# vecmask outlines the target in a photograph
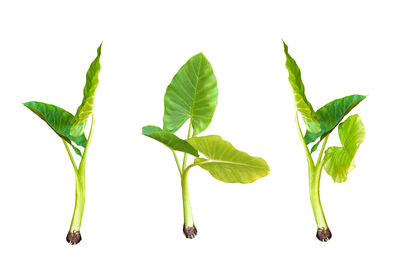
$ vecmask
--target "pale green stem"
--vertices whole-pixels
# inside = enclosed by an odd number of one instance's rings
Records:
[[[187,138],[188,140],[191,136],[192,138],[192,119],[190,119],[189,128]],[[182,166],[182,170],[185,170],[186,169],[187,159],[187,153],[184,153],[183,163]]]
[[[188,173],[189,169],[197,165],[200,165],[200,163],[198,164],[192,164],[187,167],[183,172],[181,176],[182,196],[183,200],[184,218],[184,224],[189,227],[190,227],[194,226],[194,222],[192,212],[190,201],[188,185]]]
[[[94,127],[94,114],[92,114],[92,119],[91,126],[90,130],[85,149],[84,150],[77,174],[76,175],[76,192],[75,205],[74,212],[70,228],[70,233],[76,232],[80,230],[82,218],[84,210],[85,200],[85,168],[87,152],[92,138]]]
[[[180,174],[182,177],[182,170],[179,163],[176,153],[172,148],[171,150],[173,153],[176,164]]]
[[[314,171],[315,167],[314,163],[308,148],[303,137],[303,135],[299,124],[298,117],[298,113],[296,110],[296,115],[295,119],[297,126],[298,133],[301,140],[303,146],[305,150],[308,164],[309,172],[312,171]]]
[[[78,170],[76,166],[75,160],[74,160],[69,148],[66,141],[63,138],[62,140],[67,151],[72,164],[74,169],[75,174],[77,174]]]
[[[181,176],[182,196],[183,200],[184,220],[184,224],[188,227],[192,227],[194,226],[194,222],[192,212],[190,200],[188,185],[188,177],[187,179],[188,172],[186,169]]]
[[[320,194],[319,190],[321,173],[324,163],[322,156],[329,136],[330,135],[326,136],[319,155],[315,170],[310,174],[309,184],[310,194],[310,198],[315,218],[317,226],[320,230],[321,228],[327,229],[328,227],[324,214],[321,203],[320,198]]]
[[[183,198],[184,220],[184,224],[188,227],[193,227],[194,225],[193,217],[192,212],[189,193],[188,184],[188,170],[192,165],[186,167],[187,161],[187,153],[184,153],[183,164],[182,163],[181,176],[182,198]],[[192,120],[190,120],[188,133],[187,138],[188,140],[192,135]]]

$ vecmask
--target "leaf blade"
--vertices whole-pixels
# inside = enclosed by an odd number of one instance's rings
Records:
[[[72,114],[65,110],[59,107],[54,105],[41,102],[34,101],[30,101],[22,104],[29,109],[49,125],[52,130],[65,140],[72,146],[75,148],[72,144],[71,141],[80,146],[86,147],[87,140],[84,134],[77,137],[70,135],[69,131],[74,118]],[[79,153],[74,149],[76,153],[80,154]]]
[[[270,170],[268,165],[262,158],[251,156],[244,152],[238,150],[233,147],[232,144],[224,140],[220,136],[214,135],[209,136],[195,137],[186,140],[208,158],[206,161],[204,158],[196,158],[195,161],[201,167],[206,170],[215,178],[221,181],[229,183],[251,183],[262,177],[268,175]]]
[[[324,167],[326,171],[332,178],[334,182],[341,183],[347,180],[347,175],[355,166],[353,162],[357,151],[359,146],[363,141],[365,137],[365,128],[359,116],[357,114],[349,117],[344,122],[339,125],[339,137],[343,147],[332,147],[328,148],[325,152],[324,163]]]
[[[78,136],[83,134],[88,119],[93,112],[95,100],[95,95],[97,86],[99,82],[98,75],[101,69],[100,62],[101,51],[102,43],[101,43],[97,50],[97,55],[95,59],[91,64],[86,74],[86,83],[83,91],[84,95],[81,105],[79,106],[75,115],[73,124],[72,124],[70,133],[74,136]]]
[[[218,95],[217,81],[210,63],[201,52],[188,60],[179,70],[173,78],[165,93],[164,102],[163,130],[174,133],[190,118],[192,124],[194,136],[202,132],[208,127],[210,123],[216,108]]]
[[[304,85],[301,78],[301,72],[296,62],[290,55],[288,51],[288,47],[284,41],[283,43],[284,47],[284,51],[286,58],[286,64],[285,64],[289,74],[289,81],[292,87],[293,92],[296,106],[298,112],[300,112],[306,125],[308,131],[314,132],[318,132],[320,129],[320,125],[316,116],[316,114],[311,104],[307,99],[305,95],[305,90]]]
[[[168,147],[173,150],[179,151],[191,154],[192,155],[197,157],[199,156],[198,152],[194,147],[184,140],[183,140],[179,138],[175,135],[169,132],[165,131],[160,128],[156,126],[152,126],[148,125],[150,126],[144,126],[142,129],[142,134],[149,137],[154,139],[162,143]]]
[[[321,125],[321,130],[316,133],[312,133],[307,131],[304,137],[306,144],[313,142],[320,137],[320,141],[335,128],[349,112],[363,100],[367,97],[366,96],[357,94],[353,95],[346,96],[342,98],[336,99],[330,102],[317,110],[316,114],[319,121]]]

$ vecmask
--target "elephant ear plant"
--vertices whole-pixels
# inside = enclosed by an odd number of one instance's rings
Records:
[[[250,183],[269,174],[269,167],[263,159],[251,156],[244,152],[237,150],[228,142],[216,135],[202,136],[197,136],[209,126],[216,108],[218,95],[217,82],[211,65],[203,54],[199,53],[188,60],[178,71],[167,88],[164,100],[164,106],[163,129],[155,126],[144,126],[141,133],[162,143],[172,151],[181,179],[184,216],[183,231],[186,237],[191,239],[195,237],[197,233],[192,214],[188,186],[188,172],[192,167],[199,166],[209,172],[214,178],[227,183]],[[174,134],[189,118],[189,126],[186,140],[180,139]],[[192,164],[187,165],[187,154],[197,157]],[[177,157],[176,151],[183,152],[182,167]],[[207,158],[200,158],[198,152],[202,153]]]
[[[332,235],[327,224],[321,205],[319,191],[319,187],[322,168],[332,177],[334,182],[341,183],[347,180],[347,175],[355,166],[353,162],[358,148],[365,136],[365,128],[358,114],[350,116],[344,121],[342,121],[345,116],[366,97],[362,95],[354,95],[348,96],[332,101],[315,111],[310,103],[306,98],[300,70],[295,61],[289,54],[287,45],[283,42],[286,59],[286,67],[289,73],[289,81],[292,87],[295,100],[296,110],[296,120],[298,132],[303,146],[305,150],[308,163],[309,180],[310,198],[315,218],[318,228],[316,237],[321,241],[328,241]],[[341,147],[330,147],[324,152],[329,135],[337,126],[340,141],[342,145]],[[301,114],[306,127],[306,132],[303,136],[298,120],[298,113]],[[321,141],[323,141],[317,161],[314,163],[311,154],[316,151]],[[307,145],[317,141],[310,149]]]
[[[63,109],[54,105],[41,102],[32,101],[23,104],[48,124],[52,129],[61,139],[67,151],[74,170],[76,182],[76,192],[75,207],[70,228],[66,240],[71,244],[78,244],[81,240],[80,230],[85,201],[85,166],[88,149],[92,138],[94,126],[94,110],[95,94],[98,83],[98,75],[100,71],[100,66],[101,44],[97,50],[97,56],[90,66],[86,76],[86,82],[83,93],[84,95],[81,105],[77,109],[75,116]],[[75,152],[81,159],[78,168],[68,145],[72,147]],[[91,125],[89,134],[87,140],[84,131],[84,130],[90,116],[91,116]],[[83,147],[83,155],[78,146]]]

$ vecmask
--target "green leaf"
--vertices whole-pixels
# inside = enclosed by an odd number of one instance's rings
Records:
[[[179,70],[175,75],[167,88],[164,99],[164,103],[163,130],[175,133],[190,117],[193,130],[193,136],[197,135],[208,127],[210,123],[216,108],[218,95],[217,81],[210,63],[201,52],[188,60]]]
[[[321,126],[321,130],[316,133],[312,133],[309,131],[307,131],[304,137],[306,144],[313,142],[320,137],[320,141],[335,128],[348,113],[364,99],[366,98],[366,96],[360,95],[350,95],[333,101],[325,105],[317,110],[316,114],[318,119]],[[315,146],[312,149],[312,151],[317,148]]]
[[[79,136],[83,134],[88,119],[92,113],[94,108],[95,98],[95,93],[99,82],[98,77],[101,68],[100,63],[101,49],[102,45],[101,43],[97,50],[97,56],[90,66],[87,72],[86,77],[86,83],[83,91],[84,95],[81,105],[78,108],[74,118],[74,121],[71,127],[70,133],[74,136]]]
[[[301,78],[301,72],[295,60],[289,55],[288,50],[288,46],[283,42],[284,46],[284,50],[286,57],[286,67],[289,73],[289,81],[292,87],[296,106],[298,112],[300,112],[306,125],[308,131],[316,133],[320,130],[320,125],[317,118],[312,106],[305,96],[305,90],[304,85]]]
[[[61,108],[51,104],[42,103],[42,102],[31,101],[23,104],[43,120],[62,138],[72,146],[77,154],[80,155],[80,151],[76,147],[72,145],[72,141],[73,142],[82,147],[86,147],[87,140],[84,134],[77,137],[70,135],[70,130],[74,117],[72,114]]]
[[[160,128],[156,126],[143,126],[142,131],[143,135],[145,135],[158,141],[162,143],[171,149],[174,150],[183,152],[188,153],[194,156],[198,157],[199,155],[197,150],[191,145],[187,142],[186,141],[179,138],[175,135],[169,132],[165,131],[164,131]]]
[[[217,179],[229,183],[250,183],[269,174],[270,169],[266,162],[261,158],[251,156],[244,152],[238,150],[233,147],[231,143],[223,140],[220,136],[214,135],[209,135],[211,136],[194,137],[187,140],[188,142],[207,157],[209,159],[199,158],[195,158],[195,164],[199,164],[204,169],[210,172],[211,175]]]
[[[355,166],[353,162],[356,152],[359,146],[363,142],[365,135],[365,129],[363,124],[361,120],[357,114],[349,117],[344,122],[339,125],[339,137],[343,147],[331,147],[326,150],[324,160],[325,164],[324,166],[327,173],[333,178],[334,182],[341,183],[347,180],[347,175]]]

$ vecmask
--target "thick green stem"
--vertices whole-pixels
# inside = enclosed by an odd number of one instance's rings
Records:
[[[183,200],[184,220],[184,224],[188,227],[192,227],[194,226],[194,222],[192,212],[190,200],[188,185],[188,178],[187,178],[189,166],[183,173],[181,177],[182,195]]]
[[[92,114],[92,119],[91,126],[86,146],[84,150],[80,164],[78,170],[75,174],[76,184],[76,189],[75,191],[76,195],[75,202],[75,206],[72,220],[70,228],[70,233],[80,232],[81,223],[84,210],[85,200],[85,168],[87,153],[92,137],[94,128],[94,114]]]
[[[305,150],[308,164],[309,178],[309,182],[310,198],[316,223],[318,228],[317,233],[317,238],[321,241],[328,241],[332,235],[328,227],[323,211],[320,200],[319,187],[321,174],[324,163],[322,156],[326,145],[327,140],[329,135],[326,136],[322,147],[316,164],[314,164],[311,154],[304,139],[298,120],[298,114],[296,111],[296,119],[297,129],[303,146]]]
[[[315,170],[309,171],[309,180],[310,198],[315,218],[317,225],[319,229],[328,229],[328,227],[320,201],[320,195],[319,191],[320,179],[324,161],[323,162],[322,157],[328,138],[329,134],[328,136],[326,136],[318,158],[317,164]]]

